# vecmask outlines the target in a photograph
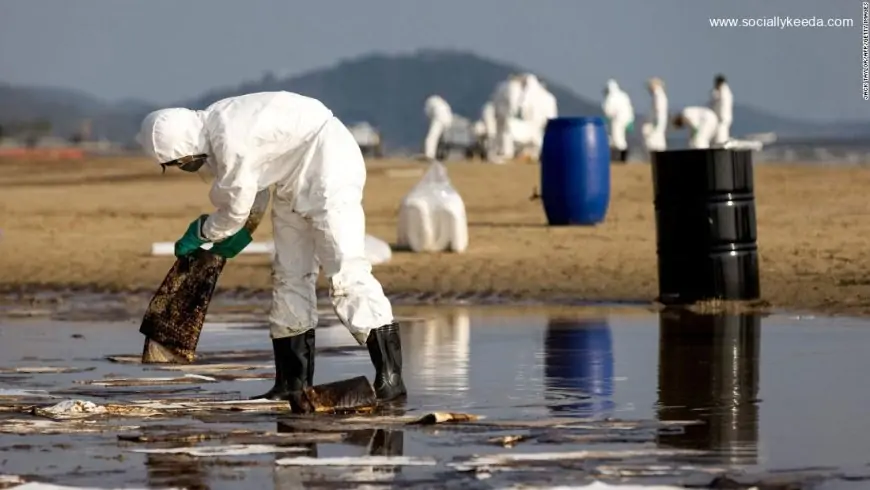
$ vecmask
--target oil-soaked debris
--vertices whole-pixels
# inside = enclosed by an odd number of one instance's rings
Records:
[[[109,411],[104,406],[100,406],[92,402],[83,400],[66,400],[52,406],[43,408],[34,407],[32,411],[34,415],[50,418],[56,420],[80,418],[90,417],[94,415],[105,414]]]
[[[704,451],[684,450],[674,450],[653,448],[646,450],[620,450],[547,452],[531,453],[512,453],[472,457],[466,461],[448,463],[449,466],[464,470],[468,470],[480,467],[507,466],[525,463],[557,463],[570,460],[621,459],[643,457],[667,457],[704,454]]]
[[[285,446],[281,447],[273,445],[248,445],[239,444],[235,445],[211,446],[205,446],[174,448],[144,449],[129,449],[133,452],[151,454],[182,454],[190,456],[199,457],[243,456],[264,454],[302,452],[307,452],[305,448]]]
[[[472,414],[445,412],[433,412],[423,416],[416,420],[409,423],[413,424],[426,425],[431,425],[451,422],[455,422],[459,423],[464,422],[473,422],[481,419],[482,417]]]
[[[133,443],[193,443],[213,440],[228,441],[238,444],[298,444],[331,443],[342,442],[346,435],[338,433],[297,433],[263,432],[244,430],[233,430],[225,432],[211,432],[177,431],[172,432],[125,434],[118,434],[118,440]]]
[[[360,457],[337,457],[329,458],[293,457],[280,459],[275,462],[278,466],[365,466],[369,467],[384,466],[390,467],[397,466],[434,466],[438,464],[437,460],[433,458],[401,456],[364,456]]]
[[[284,401],[263,400],[237,400],[215,401],[207,400],[176,402],[146,401],[133,403],[134,406],[150,409],[164,413],[185,414],[214,411],[261,412],[289,411],[288,403]]]
[[[150,370],[173,371],[180,371],[201,374],[215,374],[228,371],[267,370],[274,369],[274,364],[267,363],[253,364],[231,363],[221,363],[219,364],[210,364],[162,365],[158,365],[147,368]]]
[[[505,447],[513,447],[519,443],[530,439],[530,436],[526,435],[509,435],[505,436],[500,436],[489,438],[487,442]]]
[[[7,489],[24,483],[24,481],[21,477],[16,475],[12,475],[0,474],[0,489]]]
[[[123,426],[88,420],[60,421],[17,419],[5,419],[0,421],[0,433],[24,435],[29,434],[38,434],[42,435],[96,433],[127,431],[139,429],[139,426]]]
[[[28,367],[18,367],[10,368],[0,367],[0,374],[52,374],[75,373],[87,372],[95,370],[95,367],[61,367],[39,366],[32,366]]]
[[[726,472],[726,469],[713,466],[679,465],[656,464],[654,465],[638,465],[623,464],[619,465],[599,465],[594,468],[594,473],[601,476],[626,478],[627,477],[647,477],[670,476],[679,476],[698,473],[713,474],[721,474]]]
[[[164,388],[152,389],[144,386],[133,389],[115,389],[110,387],[104,388],[71,388],[53,391],[52,394],[67,397],[73,396],[77,397],[115,399],[127,397],[131,397],[144,398],[152,400],[158,400],[176,397],[180,395],[196,395],[202,397],[208,396],[210,399],[227,398],[238,398],[238,393],[207,390],[197,386],[182,388]]]
[[[90,385],[108,387],[154,386],[167,385],[190,384],[213,383],[218,382],[216,378],[195,374],[185,374],[184,376],[172,378],[166,377],[142,378],[120,378],[96,380],[80,380],[74,382],[77,384]]]

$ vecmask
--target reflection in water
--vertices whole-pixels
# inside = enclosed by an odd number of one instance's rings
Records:
[[[368,456],[404,456],[404,432],[395,430],[371,429],[367,430],[352,431],[345,443],[366,447]],[[375,481],[392,481],[397,473],[401,473],[401,466],[393,467],[359,466],[361,467],[348,467],[342,471],[351,479],[370,482]]]
[[[550,405],[550,411],[558,413],[569,412],[583,416],[606,415],[613,410],[613,370],[614,362],[610,327],[606,318],[596,319],[580,319],[552,318],[548,321],[544,349],[544,379],[546,390],[545,398],[549,401],[560,401]],[[573,401],[582,396],[586,398],[579,402]]]
[[[440,315],[436,317],[404,326],[402,331],[404,372],[405,378],[412,378],[411,382],[416,388],[426,391],[468,391],[468,371],[470,352],[470,321],[468,313],[465,309],[456,309],[445,315]]]
[[[722,315],[702,315],[688,311],[660,313],[659,372],[659,403],[658,416],[660,420],[702,420],[704,424],[685,427],[685,433],[659,434],[658,441],[661,446],[714,451],[719,454],[722,462],[736,464],[755,464],[757,459],[758,417],[757,395],[760,342],[760,316],[756,314]]]
[[[280,467],[274,464],[273,471],[274,490],[293,489],[304,488],[303,484],[306,479],[306,474],[303,467]],[[276,453],[275,460],[287,457],[297,456],[312,457],[318,457],[317,443],[280,443],[275,446],[284,447],[296,447],[305,448],[306,452],[292,453]],[[291,433],[302,432],[289,425],[278,422],[276,432],[279,433]]]
[[[326,473],[330,474],[328,480],[332,481],[361,482],[392,482],[396,474],[401,472],[401,467],[368,466],[328,467],[281,466],[275,465],[273,472],[274,490],[306,488],[305,482],[322,482]],[[349,430],[341,444],[366,448],[366,456],[404,456],[404,435],[402,431],[378,429]],[[317,457],[317,443],[307,444],[287,444],[281,446],[300,446],[310,449],[305,453],[289,453],[277,456],[281,458],[298,456]],[[278,432],[294,432],[293,428],[278,422]]]
[[[146,468],[148,484],[150,488],[164,488],[168,487],[181,488],[187,488],[193,490],[206,490],[210,488],[206,483],[208,472],[197,458],[176,454],[158,454],[146,454]]]

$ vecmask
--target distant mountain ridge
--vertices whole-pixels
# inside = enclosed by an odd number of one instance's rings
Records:
[[[482,107],[497,83],[513,73],[528,71],[521,67],[484,58],[472,53],[448,50],[422,50],[411,53],[395,55],[372,54],[340,61],[332,65],[297,76],[280,79],[271,74],[236,86],[211,89],[194,99],[179,101],[166,106],[181,106],[200,109],[221,98],[245,93],[278,90],[289,90],[320,99],[346,124],[368,121],[381,131],[387,150],[419,150],[428,124],[423,112],[423,102],[429,94],[437,93],[446,99],[456,113],[472,119],[479,118]],[[82,119],[90,119],[94,136],[130,143],[144,115],[158,107],[135,99],[112,103],[79,91],[48,87],[20,87],[0,83],[0,125],[14,121],[44,119],[51,121],[55,135],[66,136],[74,132]],[[822,124],[779,117],[754,108],[736,105],[732,134],[774,131],[783,135],[870,135],[870,122]],[[541,78],[558,99],[560,115],[601,115],[600,102],[579,96],[542,74]],[[635,100],[635,106],[643,107],[643,102]]]

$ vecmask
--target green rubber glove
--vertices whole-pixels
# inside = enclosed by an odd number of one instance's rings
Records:
[[[214,244],[211,250],[214,253],[228,259],[232,258],[239,254],[244,248],[252,242],[252,235],[247,229],[243,228],[233,235],[221,241]]]
[[[190,224],[187,230],[181,238],[175,242],[174,252],[176,257],[181,257],[191,254],[203,244],[207,242],[201,235],[201,228],[208,215],[203,214]]]

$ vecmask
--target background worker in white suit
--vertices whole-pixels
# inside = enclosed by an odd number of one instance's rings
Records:
[[[536,76],[532,74],[523,74],[522,79],[523,92],[520,104],[519,121],[512,125],[515,130],[515,142],[521,139],[526,141],[526,150],[536,158],[540,153],[545,129],[548,120],[557,117],[558,111],[556,99]]]
[[[652,97],[652,102],[651,121],[644,124],[643,133],[645,145],[648,151],[666,151],[666,135],[668,123],[668,102],[663,81],[656,77],[649,79],[647,87]]]
[[[730,138],[730,129],[733,118],[733,94],[723,74],[717,74],[714,80],[714,87],[711,93],[710,107],[715,113],[719,121],[715,137],[713,143],[717,145],[721,145],[727,142]]]
[[[634,112],[628,94],[621,90],[616,80],[610,79],[607,83],[605,90],[605,99],[602,105],[603,112],[608,121],[610,145],[615,154],[614,159],[625,162],[627,158],[627,143],[626,132],[630,130],[634,121]]]
[[[719,123],[718,118],[713,110],[707,107],[699,106],[693,106],[685,108],[673,118],[673,126],[678,129],[686,128],[690,130],[689,148],[694,149],[705,149],[709,148],[715,136]]]
[[[450,127],[453,121],[453,116],[452,111],[448,103],[441,97],[437,95],[432,95],[426,99],[424,106],[424,111],[426,115],[430,120],[430,125],[424,143],[424,154],[428,160],[435,160],[439,141],[445,130]]]
[[[490,161],[499,163],[507,159],[512,159],[515,155],[514,138],[511,132],[511,120],[517,118],[519,114],[523,92],[523,85],[520,75],[512,75],[509,79],[499,83],[494,92],[491,101],[494,109],[496,122],[496,140],[495,151],[490,153]]]

